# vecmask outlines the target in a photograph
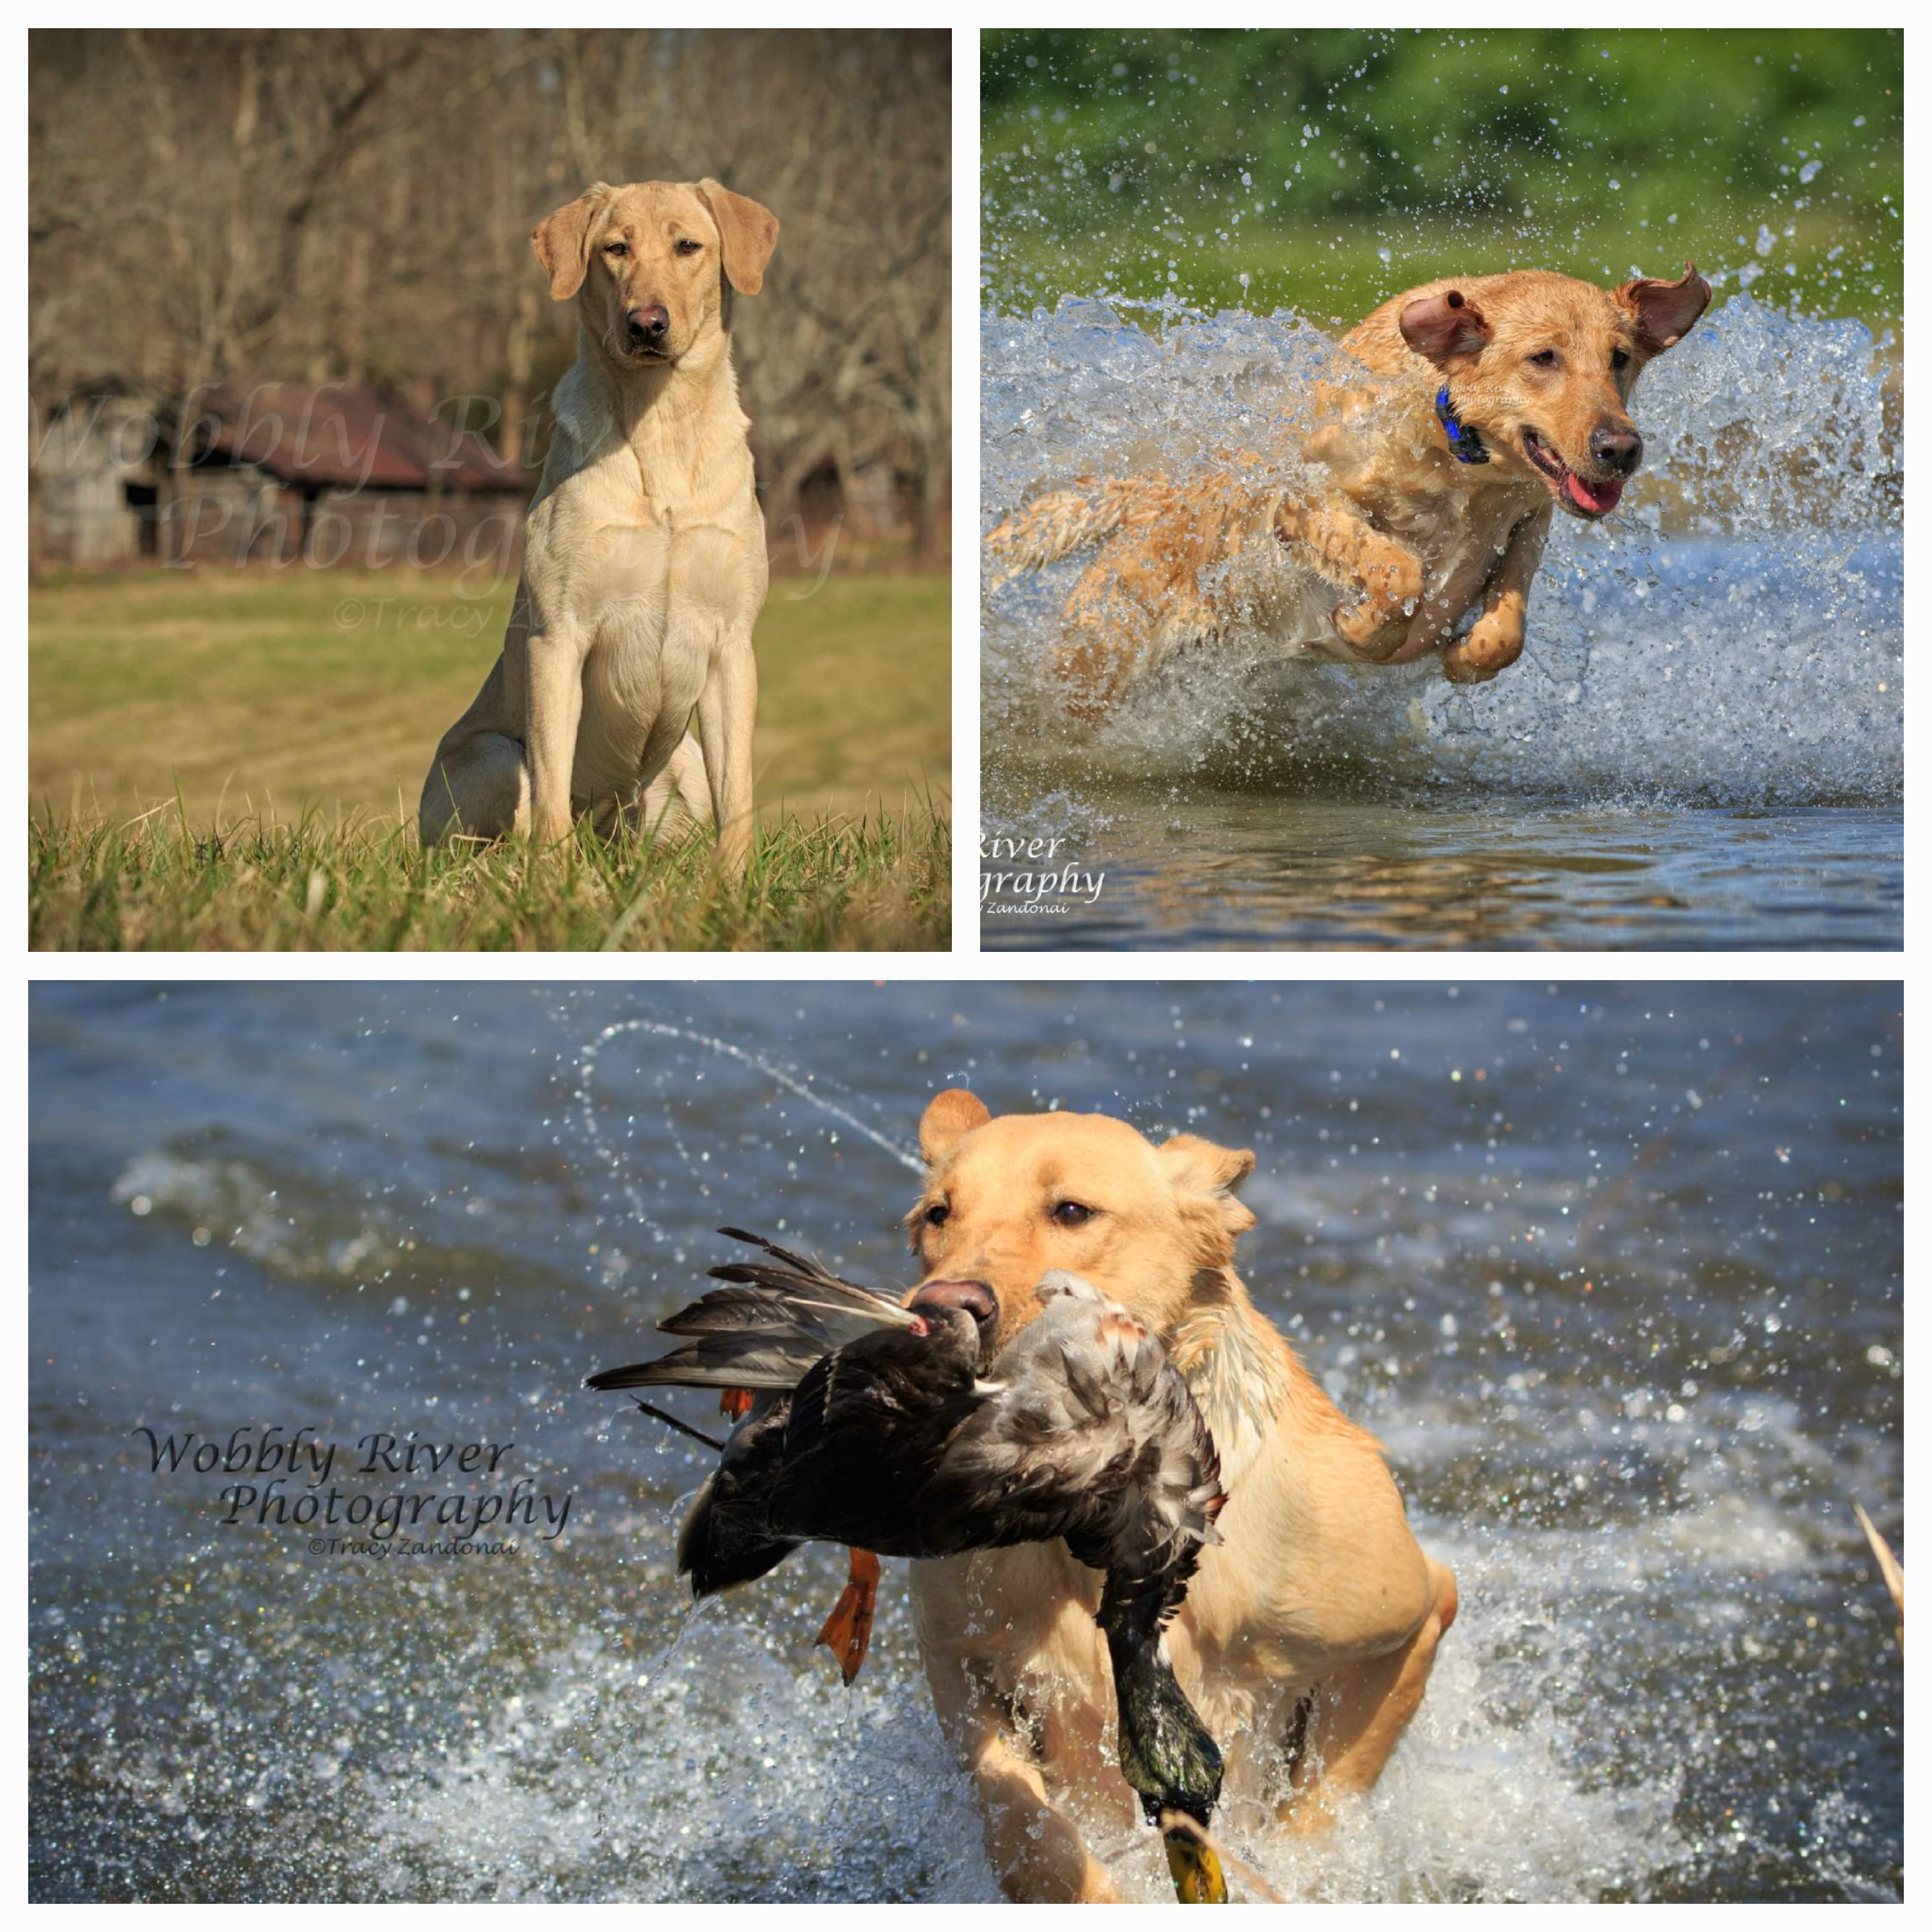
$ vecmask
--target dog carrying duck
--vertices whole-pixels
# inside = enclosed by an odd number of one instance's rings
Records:
[[[712,1269],[722,1286],[658,1325],[682,1343],[659,1359],[593,1374],[586,1386],[603,1392],[664,1387],[716,1389],[736,1425],[721,1443],[637,1397],[640,1408],[720,1450],[722,1460],[694,1502],[678,1540],[678,1567],[700,1598],[764,1576],[806,1541],[839,1543],[852,1550],[852,1579],[820,1638],[838,1653],[848,1683],[863,1659],[880,1555],[925,1560],[1054,1540],[1105,1580],[1096,1620],[1106,1642],[1117,1702],[1119,1766],[1150,1822],[1160,1824],[1178,1897],[1184,1902],[1226,1902],[1226,1880],[1204,1829],[1221,1790],[1222,1753],[1174,1676],[1165,1638],[1226,1501],[1216,1445],[1187,1384],[1148,1329],[1078,1274],[1049,1269],[1036,1286],[1040,1312],[987,1365],[980,1360],[988,1310],[974,1305],[977,1282],[929,1282],[904,1306],[760,1238],[726,1228],[764,1257]]]

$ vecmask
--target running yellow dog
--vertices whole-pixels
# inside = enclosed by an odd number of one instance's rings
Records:
[[[1458,682],[1491,679],[1522,652],[1528,598],[1556,508],[1587,520],[1609,514],[1642,459],[1642,441],[1628,411],[1633,383],[1646,363],[1682,339],[1708,304],[1711,287],[1688,266],[1675,282],[1638,277],[1612,290],[1540,270],[1436,282],[1408,290],[1378,308],[1343,340],[1339,373],[1316,390],[1298,422],[1278,422],[1266,448],[1232,451],[1211,473],[1193,478],[1088,478],[1041,498],[988,533],[986,547],[1008,570],[1035,568],[1097,542],[1106,545],[1068,598],[1055,660],[1073,715],[1090,721],[1178,650],[1238,629],[1289,650],[1396,664],[1438,652],[1445,676]]]
[[[1234,1243],[1255,1219],[1235,1196],[1255,1158],[1184,1134],[1157,1146],[1112,1118],[1057,1113],[995,1117],[970,1093],[954,1089],[931,1101],[920,1128],[928,1181],[908,1220],[925,1299],[946,1296],[980,1319],[986,1360],[1039,1311],[1034,1286],[1050,1268],[1073,1270],[1152,1328],[1186,1377],[1215,1437],[1229,1500],[1168,1640],[1176,1674],[1228,1759],[1224,1800],[1263,1801],[1292,1831],[1323,1824],[1336,1796],[1371,1787],[1420,1704],[1438,1640],[1456,1614],[1454,1578],[1418,1548],[1378,1444],[1339,1412],[1248,1295],[1234,1268]],[[1088,1847],[1091,1830],[1112,1838],[1131,1830],[1138,1809],[1103,1736],[1114,1716],[1108,1652],[1094,1620],[1102,1580],[1056,1544],[1027,1546],[914,1566],[915,1624],[940,1719],[976,1782],[990,1857],[1009,1895],[1028,1900],[1107,1900],[1116,1896],[1113,1878]]]

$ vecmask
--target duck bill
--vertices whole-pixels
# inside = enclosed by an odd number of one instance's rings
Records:
[[[1164,1834],[1166,1855],[1178,1902],[1185,1903],[1225,1904],[1228,1902],[1228,1892],[1220,1862],[1211,1846],[1184,1830],[1174,1829]]]

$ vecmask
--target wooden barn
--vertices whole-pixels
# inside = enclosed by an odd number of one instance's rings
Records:
[[[86,564],[114,563],[158,554],[158,505],[164,484],[167,451],[152,404],[116,386],[103,386],[67,400],[54,411],[38,434],[30,461],[31,553],[34,559]]]
[[[36,455],[38,554],[46,561],[100,562],[151,556],[164,562],[292,563],[377,568],[400,562],[427,568],[496,559],[514,563],[520,550],[524,509],[534,479],[454,420],[460,407],[425,412],[400,394],[361,385],[219,385],[150,406],[124,393],[98,391],[71,400],[53,416]]]

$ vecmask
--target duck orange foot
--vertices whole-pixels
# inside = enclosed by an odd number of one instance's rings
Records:
[[[850,1573],[848,1582],[816,1639],[816,1644],[830,1648],[838,1661],[843,1681],[848,1686],[856,1679],[866,1654],[873,1624],[877,1591],[881,1572],[878,1558],[872,1552],[854,1548],[850,1550]]]

